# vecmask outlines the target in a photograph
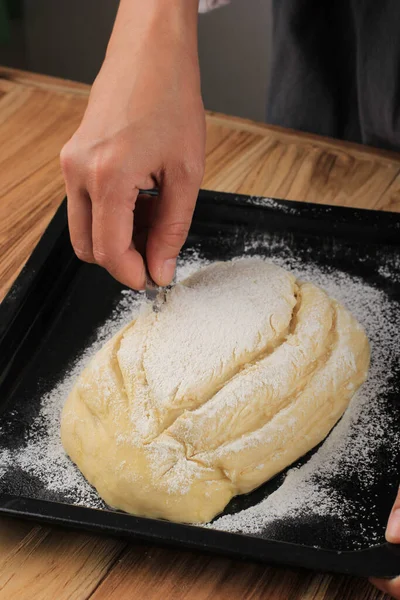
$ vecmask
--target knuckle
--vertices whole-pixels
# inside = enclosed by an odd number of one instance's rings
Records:
[[[109,269],[112,265],[112,261],[109,254],[103,250],[95,247],[93,249],[93,255],[96,262],[96,263],[105,268]]]
[[[110,177],[112,172],[115,167],[115,161],[109,153],[98,150],[91,154],[90,158],[88,159],[87,168],[89,180],[92,189],[97,190],[101,189],[103,185]]]
[[[60,161],[61,167],[64,173],[68,174],[75,165],[76,160],[74,151],[70,142],[67,142],[63,147],[60,153]]]
[[[84,246],[75,245],[74,247],[74,251],[77,257],[81,260],[85,262],[92,262],[93,260],[93,255],[90,249],[83,247]]]
[[[179,178],[186,182],[200,183],[203,178],[204,174],[204,161],[197,159],[192,159],[188,158],[179,164],[178,169]]]

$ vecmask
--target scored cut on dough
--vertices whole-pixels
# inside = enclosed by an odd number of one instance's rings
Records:
[[[323,440],[346,409],[353,395],[366,378],[369,362],[369,346],[364,330],[348,311],[317,286],[296,280],[293,275],[279,267],[258,259],[244,259],[208,266],[172,288],[158,313],[147,304],[136,319],[106,343],[92,359],[77,380],[63,410],[61,426],[62,441],[66,451],[108,505],[137,515],[164,518],[180,522],[207,522],[221,512],[234,495],[248,493],[279,472]]]

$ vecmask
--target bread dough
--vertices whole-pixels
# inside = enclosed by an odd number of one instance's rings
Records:
[[[179,522],[207,522],[221,512],[234,495],[250,492],[321,442],[341,416],[355,392],[366,378],[369,361],[369,347],[365,332],[349,312],[314,284],[297,281],[293,275],[274,265],[258,259],[245,259],[231,262],[212,264],[172,288],[158,313],[147,304],[137,318],[116,335],[94,356],[77,381],[64,407],[61,427],[62,441],[66,451],[108,505],[137,515],[164,518]]]

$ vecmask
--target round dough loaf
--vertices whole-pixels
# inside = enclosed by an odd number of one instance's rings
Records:
[[[352,396],[366,378],[369,360],[369,345],[363,329],[350,313],[317,286],[299,281],[283,269],[258,259],[246,259],[208,266],[171,289],[158,313],[147,304],[138,317],[109,341],[93,358],[77,381],[64,407],[61,430],[64,449],[109,506],[139,515],[164,518],[180,522],[207,522],[221,512],[234,495],[250,492],[321,442],[344,412]]]

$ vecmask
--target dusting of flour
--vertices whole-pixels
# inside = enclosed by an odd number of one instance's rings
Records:
[[[398,305],[383,292],[363,280],[340,271],[318,266],[310,260],[302,261],[281,247],[273,248],[272,243],[266,236],[264,240],[249,240],[241,255],[261,256],[271,255],[274,263],[289,270],[298,278],[311,281],[320,286],[352,312],[365,329],[371,345],[371,364],[368,380],[354,398],[344,416],[317,452],[303,466],[290,469],[279,489],[258,504],[234,514],[227,514],[215,520],[208,527],[233,532],[269,535],[277,520],[309,514],[322,515],[333,514],[343,521],[353,508],[326,483],[333,475],[350,476],[356,471],[361,494],[371,487],[376,472],[373,467],[379,448],[383,446],[390,418],[384,409],[383,397],[391,388],[391,367],[398,358]],[[79,356],[67,374],[50,392],[43,396],[39,413],[30,427],[24,445],[14,449],[1,447],[2,428],[0,422],[0,487],[10,465],[41,481],[50,498],[52,492],[60,494],[71,503],[92,507],[105,507],[96,492],[85,480],[79,471],[66,456],[61,445],[59,430],[62,407],[77,377],[93,354],[114,334],[137,315],[144,300],[143,295],[123,290],[120,299],[109,319],[98,330],[94,343]],[[210,262],[195,251],[187,251],[178,261],[177,280],[182,280]],[[381,268],[381,276],[390,276],[391,266]]]
[[[102,508],[106,506],[95,490],[85,479],[77,468],[66,455],[60,440],[60,427],[62,408],[76,380],[90,359],[104,344],[110,338],[137,316],[145,301],[144,295],[123,289],[121,296],[109,318],[97,331],[94,342],[79,356],[63,378],[57,383],[53,389],[42,397],[40,412],[30,424],[22,446],[11,449],[2,445],[2,433],[6,434],[7,422],[0,421],[0,492],[7,492],[7,488],[2,489],[2,479],[6,479],[8,468],[16,469],[41,482],[45,490],[45,499],[67,499],[70,503],[93,508]],[[181,261],[177,270],[177,281],[185,278],[209,262],[200,259],[197,251],[187,254],[189,260]]]
[[[95,491],[86,481],[79,471],[66,455],[62,446],[60,436],[60,425],[62,408],[77,378],[91,357],[102,347],[106,340],[113,336],[117,331],[130,321],[139,310],[139,302],[138,295],[128,290],[123,290],[120,298],[111,316],[96,332],[95,341],[78,357],[64,378],[48,393],[42,397],[40,412],[30,425],[24,446],[10,450],[1,446],[1,437],[2,429],[0,425],[0,485],[2,476],[6,474],[8,466],[19,469],[42,482],[51,497],[52,492],[65,494],[72,503],[92,507],[100,507],[105,505]]]
[[[346,527],[346,519],[358,509],[343,495],[334,490],[330,481],[336,476],[351,478],[356,472],[360,495],[368,494],[376,476],[375,461],[380,448],[384,446],[391,422],[384,405],[384,397],[392,387],[392,368],[398,361],[399,332],[398,328],[399,306],[382,291],[368,284],[360,278],[351,276],[338,270],[322,269],[311,262],[304,263],[278,244],[273,253],[273,262],[291,271],[298,278],[311,281],[325,289],[330,296],[336,299],[349,309],[365,329],[371,345],[371,362],[368,379],[353,398],[345,414],[320,448],[303,466],[289,469],[282,485],[273,493],[258,504],[234,514],[228,514],[216,519],[208,527],[225,531],[252,534],[274,535],[276,523],[283,519],[297,519],[305,516],[336,516]],[[263,247],[261,240],[247,244],[245,251],[256,257],[258,246]],[[371,534],[378,541],[383,533],[377,530]],[[380,267],[380,274],[388,277],[388,268]],[[396,435],[397,448],[400,443],[400,434]]]

